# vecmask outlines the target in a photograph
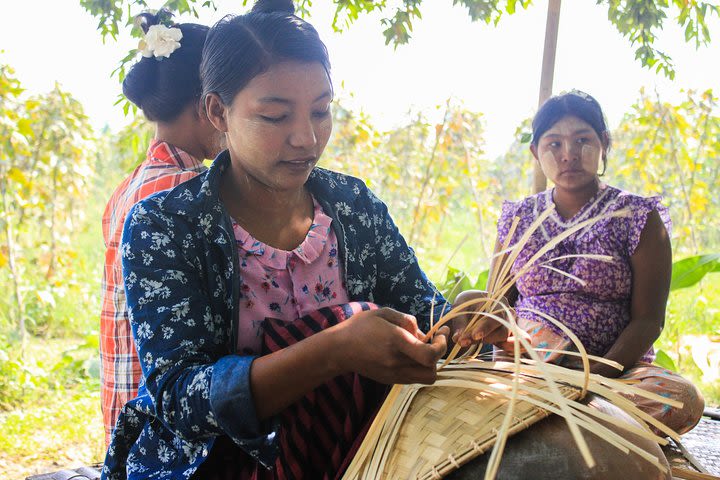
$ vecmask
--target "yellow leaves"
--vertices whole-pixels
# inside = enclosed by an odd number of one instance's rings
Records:
[[[19,169],[13,166],[8,172],[8,179],[13,182],[18,183],[25,187],[29,187],[30,183],[24,173]]]
[[[690,196],[690,208],[694,214],[699,214],[705,212],[709,203],[707,191],[693,190]]]
[[[32,125],[31,121],[27,118],[21,118],[17,123],[17,128],[18,132],[26,137],[30,138],[34,138],[34,133],[32,129]]]
[[[647,194],[658,194],[662,193],[663,187],[662,189],[662,185],[656,183],[650,182],[647,183],[647,188],[646,190]]]
[[[357,134],[357,139],[361,142],[366,142],[368,141],[370,137],[370,133],[365,129],[358,129]]]
[[[716,185],[707,185],[711,181],[717,183],[720,178],[720,167],[717,162],[720,155],[720,118],[717,101],[711,90],[699,93],[692,91],[685,92],[686,98],[679,102],[664,102],[655,95],[641,91],[640,97],[615,133],[615,144],[609,161],[608,176],[622,179],[624,188],[644,195],[659,194],[665,196],[665,203],[672,206],[674,229],[674,244],[676,248],[701,248],[699,232],[711,232],[717,229],[715,220],[720,203],[711,191],[718,189]]]
[[[10,134],[10,142],[11,148],[15,151],[13,152],[16,156],[18,154],[22,155],[26,154],[26,150],[30,147],[28,140],[26,136],[22,135],[17,131],[12,131]]]
[[[651,152],[656,155],[664,155],[668,152],[666,146],[660,143],[656,143],[656,144],[652,146]]]
[[[31,111],[36,109],[42,104],[35,98],[31,99],[30,99],[25,102],[25,108],[27,111]]]

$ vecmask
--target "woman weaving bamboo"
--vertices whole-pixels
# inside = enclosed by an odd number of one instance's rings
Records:
[[[431,312],[441,312],[444,301],[422,271],[413,252],[398,231],[384,204],[358,179],[316,167],[332,130],[331,104],[333,97],[328,52],[312,25],[295,16],[292,0],[258,0],[249,14],[221,19],[207,34],[200,71],[208,119],[226,136],[228,149],[219,154],[208,171],[179,186],[143,200],[132,209],[125,224],[121,249],[129,315],[144,379],[137,396],[123,407],[105,460],[103,479],[238,479],[335,478],[352,457],[353,445],[384,396],[387,383],[434,383],[437,361],[445,353],[447,329],[436,334],[428,344],[422,341]]]
[[[601,107],[593,97],[582,92],[574,91],[548,99],[532,122],[533,134],[530,150],[554,188],[516,202],[505,202],[498,224],[497,253],[501,251],[515,216],[520,218],[509,244],[514,244],[542,212],[552,206],[555,210],[530,237],[511,267],[514,273],[550,240],[581,222],[599,215],[626,209],[629,215],[605,218],[572,234],[542,256],[540,261],[558,257],[571,256],[552,263],[552,268],[536,267],[521,275],[508,299],[515,309],[518,325],[530,335],[533,347],[546,350],[545,360],[571,366],[576,357],[564,356],[556,351],[571,349],[571,342],[544,314],[560,321],[577,335],[590,354],[618,362],[624,367],[622,371],[601,363],[595,364],[591,371],[610,377],[619,377],[636,382],[636,386],[683,403],[682,410],[639,397],[631,398],[637,406],[680,434],[692,429],[703,415],[704,399],[694,385],[677,374],[652,364],[654,353],[652,346],[662,330],[671,274],[670,222],[667,208],[660,203],[659,197],[641,197],[602,183],[598,172],[601,161],[603,174],[606,169],[610,137]],[[462,334],[458,331],[453,335],[462,347],[480,339],[481,335],[470,332]],[[612,262],[572,256],[578,254],[599,254],[614,257]],[[473,295],[465,291],[457,300],[458,305]]]

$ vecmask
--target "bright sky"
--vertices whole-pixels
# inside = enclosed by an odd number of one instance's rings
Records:
[[[311,19],[329,48],[336,88],[344,98],[353,93],[353,99],[344,103],[367,112],[378,127],[387,128],[400,123],[409,109],[425,109],[432,119],[439,116],[435,107],[450,97],[463,102],[467,108],[485,113],[488,155],[500,155],[513,140],[516,126],[537,109],[547,1],[537,0],[531,8],[503,18],[497,28],[480,23],[471,23],[465,9],[452,6],[452,0],[426,0],[423,4],[423,20],[415,25],[412,42],[395,50],[385,45],[378,15],[364,18],[342,34],[333,33],[330,26],[332,10],[329,0],[315,0]],[[117,43],[110,39],[103,45],[95,20],[79,6],[78,0],[27,0],[4,2],[0,24],[0,63],[10,64],[29,93],[47,92],[56,80],[82,102],[94,125],[118,128],[126,122],[120,107],[112,107],[120,90],[119,82],[109,74],[137,41],[125,34]],[[674,82],[640,67],[627,40],[621,37],[606,19],[607,11],[592,0],[565,0],[562,6],[553,92],[578,88],[594,95],[605,109],[612,128],[637,99],[640,87],[658,91],[664,100],[680,99],[682,89],[712,89],[720,95],[720,22],[716,17],[710,21],[715,43],[697,50],[683,41],[683,32],[668,20],[656,46],[672,56],[678,71]],[[239,13],[241,0],[221,0],[219,12],[206,14],[198,22],[210,24],[228,13]],[[180,21],[198,21],[182,17]]]

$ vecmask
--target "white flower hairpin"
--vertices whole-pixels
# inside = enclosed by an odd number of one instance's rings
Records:
[[[154,57],[160,61],[162,57],[167,58],[177,49],[181,46],[180,41],[183,36],[182,31],[176,27],[169,27],[161,24],[157,24],[149,27],[147,32],[142,40],[140,40],[138,47],[143,57]]]

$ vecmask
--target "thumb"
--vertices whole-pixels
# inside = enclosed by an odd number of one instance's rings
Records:
[[[450,337],[453,342],[457,344],[461,335],[465,329],[467,325],[467,320],[466,315],[462,315],[453,319],[451,323],[451,332]]]

